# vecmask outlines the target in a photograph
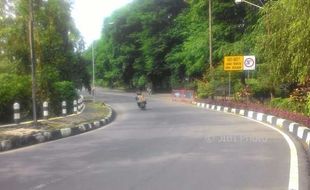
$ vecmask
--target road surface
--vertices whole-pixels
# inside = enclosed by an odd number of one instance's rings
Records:
[[[100,89],[95,100],[108,102],[117,113],[115,121],[104,128],[76,136],[3,153],[0,154],[0,190],[7,190],[164,190],[283,190],[288,189],[290,166],[290,149],[286,141],[281,134],[263,125],[244,118],[219,112],[199,109],[194,106],[167,101],[157,94],[149,98],[146,111],[139,110],[135,103],[134,94],[111,91],[104,91]],[[306,156],[299,144],[295,142],[298,151],[299,167],[299,189],[308,189],[308,178]]]

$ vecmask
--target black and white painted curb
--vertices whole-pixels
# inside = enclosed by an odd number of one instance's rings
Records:
[[[299,140],[305,145],[308,152],[310,152],[310,129],[300,124],[296,123],[292,121],[281,118],[263,113],[248,110],[240,109],[233,108],[216,105],[209,104],[196,102],[193,102],[197,107],[205,109],[209,109],[213,110],[218,111],[239,115],[256,120],[262,122],[269,124],[276,127],[285,129]]]
[[[39,143],[45,142],[62,138],[79,134],[99,128],[104,126],[108,124],[112,121],[114,116],[112,108],[108,106],[109,111],[107,116],[97,121],[95,121],[90,123],[82,124],[69,128],[64,128],[51,131],[47,131],[35,133],[30,135],[12,137],[11,139],[0,141],[0,152],[18,148]]]

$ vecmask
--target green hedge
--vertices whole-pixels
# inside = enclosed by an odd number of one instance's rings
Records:
[[[22,116],[28,115],[29,114],[29,110],[31,110],[31,80],[29,76],[23,76],[12,74],[0,74],[0,119],[0,123],[4,123],[13,121],[13,106],[14,102],[18,102],[20,104]]]

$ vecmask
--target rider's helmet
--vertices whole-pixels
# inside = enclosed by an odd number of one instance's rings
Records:
[[[139,90],[135,93],[138,95],[142,95],[142,89],[140,87]]]

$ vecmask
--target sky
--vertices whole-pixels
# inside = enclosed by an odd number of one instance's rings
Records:
[[[95,40],[99,39],[100,37],[104,19],[112,14],[116,10],[133,1],[131,0],[73,0],[73,8],[71,13],[77,27],[81,33],[87,46],[88,46]]]

